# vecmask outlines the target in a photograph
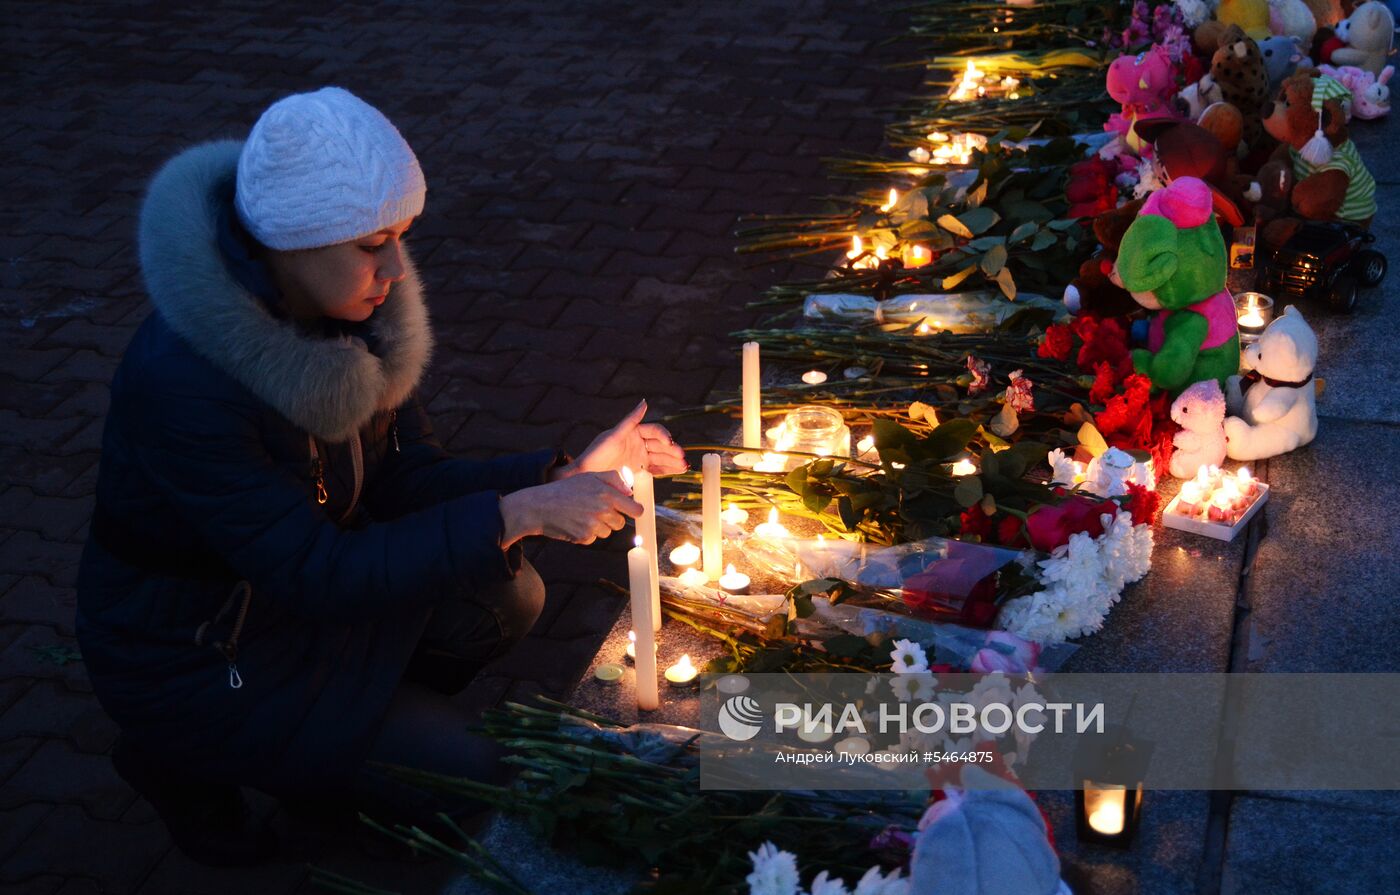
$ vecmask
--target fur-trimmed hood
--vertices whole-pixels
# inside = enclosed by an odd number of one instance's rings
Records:
[[[141,211],[139,235],[140,266],[153,304],[172,329],[198,353],[297,426],[330,443],[347,440],[377,412],[400,406],[417,386],[430,357],[433,342],[418,274],[405,252],[406,278],[392,286],[388,299],[369,320],[380,354],[372,353],[363,340],[347,336],[329,338],[309,334],[290,321],[277,318],[233,276],[220,251],[218,230],[223,192],[235,174],[241,143],[221,140],[187,149],[166,163],[151,182]]]

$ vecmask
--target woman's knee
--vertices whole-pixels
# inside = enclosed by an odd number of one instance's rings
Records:
[[[502,585],[504,591],[493,607],[501,632],[501,639],[505,645],[516,643],[527,635],[541,616],[546,598],[545,586],[539,574],[528,561],[522,561],[522,566],[513,579]]]

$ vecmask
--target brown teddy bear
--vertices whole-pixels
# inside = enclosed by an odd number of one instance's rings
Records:
[[[1376,211],[1376,184],[1349,137],[1342,108],[1325,76],[1320,77],[1314,72],[1298,72],[1285,80],[1277,98],[1266,108],[1263,126],[1280,144],[1270,164],[1260,171],[1261,184],[1283,176],[1282,171],[1290,172],[1295,179],[1286,201],[1292,216],[1280,216],[1265,227],[1262,240],[1273,249],[1286,241],[1304,220],[1342,220],[1367,228]]]
[[[1247,36],[1239,26],[1231,25],[1224,33],[1217,48],[1212,56],[1210,74],[1221,90],[1224,101],[1234,106],[1241,113],[1243,144],[1250,151],[1256,150],[1264,133],[1262,125],[1262,109],[1268,99],[1268,75],[1262,54],[1256,42]]]
[[[1135,200],[1120,207],[1100,213],[1093,220],[1093,231],[1101,246],[1097,252],[1081,264],[1078,276],[1065,288],[1064,299],[1066,307],[1074,314],[1096,318],[1121,317],[1140,310],[1140,306],[1128,291],[1112,279],[1114,264],[1123,235],[1136,218],[1144,200]]]

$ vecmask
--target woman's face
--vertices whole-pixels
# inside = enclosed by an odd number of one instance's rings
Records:
[[[406,276],[402,242],[413,219],[409,218],[369,235],[346,242],[318,248],[292,251],[269,251],[267,261],[290,313],[298,319],[328,318],[356,322],[365,321],[386,299],[390,286]]]

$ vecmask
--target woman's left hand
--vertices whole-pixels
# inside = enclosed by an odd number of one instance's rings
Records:
[[[641,423],[648,407],[644,399],[617,425],[599,434],[582,454],[573,463],[559,471],[564,476],[581,472],[602,472],[621,469],[624,465],[633,469],[645,469],[656,475],[676,474],[687,470],[688,466],[681,448],[675,444],[666,428],[658,424]]]

